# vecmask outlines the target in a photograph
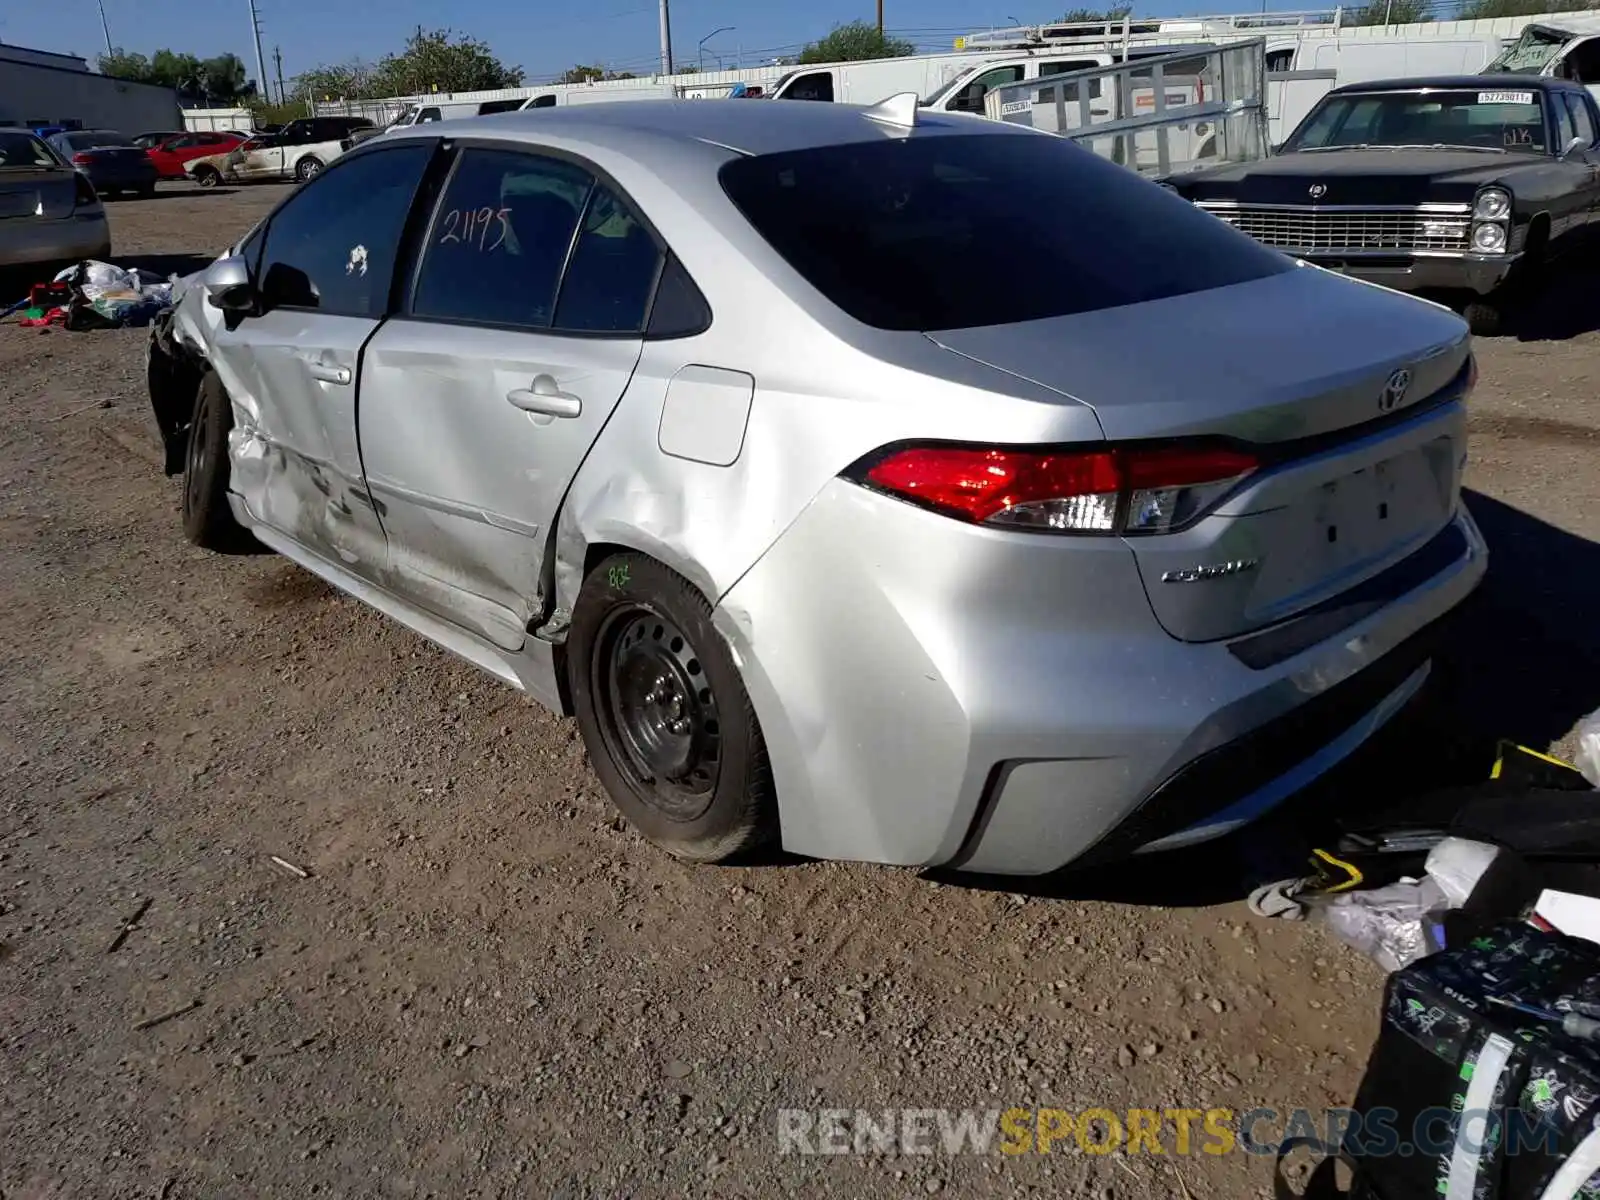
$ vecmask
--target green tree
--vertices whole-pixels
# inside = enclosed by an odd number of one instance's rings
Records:
[[[1095,10],[1080,8],[1070,10],[1060,18],[1060,23],[1089,23],[1119,21],[1132,12],[1132,6],[1123,6],[1105,10]]]
[[[114,78],[138,82],[149,82],[151,65],[149,59],[144,55],[117,49],[111,53],[98,56],[96,63],[97,70],[102,74]]]
[[[379,95],[417,94],[431,91],[452,92],[513,88],[521,86],[524,76],[520,66],[506,66],[495,57],[486,43],[464,35],[454,35],[450,29],[426,30],[419,25],[400,53],[387,55],[378,63],[372,83]]]
[[[203,60],[199,64],[199,73],[204,91],[215,104],[236,104],[253,98],[257,90],[257,84],[249,79],[245,65],[239,57],[231,53],[227,53]]]
[[[1460,19],[1472,19],[1525,16],[1541,13],[1589,11],[1598,7],[1592,0],[1467,0],[1459,14]]]
[[[638,78],[633,72],[614,72],[595,65],[579,65],[570,68],[559,77],[556,82],[566,84],[583,83],[606,80],[622,80]]]
[[[1350,24],[1375,26],[1388,24],[1395,25],[1428,21],[1432,19],[1430,0],[1370,0],[1366,5],[1352,12],[1345,18]],[[1536,8],[1529,11],[1549,11]],[[1545,4],[1549,0],[1538,0]]]
[[[229,53],[202,60],[193,55],[162,48],[151,58],[120,50],[99,57],[96,64],[102,73],[118,78],[172,88],[188,103],[235,104],[253,97],[257,90],[257,84],[249,79],[244,64],[237,55]]]
[[[805,46],[797,60],[802,64],[868,60],[914,55],[916,48],[911,42],[886,36],[872,22],[856,21],[837,25],[824,37]]]
[[[292,83],[292,93],[298,96],[311,96],[314,100],[361,99],[380,98],[382,94],[377,89],[374,70],[356,58],[345,63],[321,66],[305,72],[295,78]]]

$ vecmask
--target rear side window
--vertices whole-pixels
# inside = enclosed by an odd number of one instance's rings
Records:
[[[554,325],[557,329],[575,332],[634,333],[642,331],[662,257],[653,238],[629,207],[608,188],[595,186],[557,296]]]
[[[463,151],[435,212],[411,308],[416,317],[549,329],[554,317],[557,287],[594,182],[587,172],[569,163],[520,152],[469,148]]]
[[[1057,138],[1032,134],[987,133],[968,136],[913,136],[745,158],[728,163],[719,173],[725,192],[755,228],[796,271],[839,308],[867,325],[896,330],[940,330],[1012,323],[1135,304],[1217,288],[1294,269],[1292,262],[1122,167]]]

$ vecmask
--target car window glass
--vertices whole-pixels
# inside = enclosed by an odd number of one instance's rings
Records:
[[[611,189],[597,185],[591,196],[560,287],[553,325],[561,330],[599,332],[638,332],[643,328],[661,257],[653,237],[631,210]]]
[[[985,111],[985,97],[988,91],[996,87],[1019,81],[1023,78],[1024,69],[1023,65],[1011,65],[993,69],[983,73],[966,85],[946,106],[949,111],[980,113]]]
[[[1552,96],[1556,130],[1555,146],[1552,148],[1558,152],[1564,149],[1576,135],[1572,114],[1565,104],[1561,102],[1561,96]]]
[[[863,142],[740,158],[720,169],[722,187],[752,225],[797,272],[835,305],[864,323],[885,329],[930,331],[1012,323],[1129,305],[1217,288],[1294,269],[1292,262],[1113,162],[1057,138],[980,134]]]
[[[1039,64],[1039,75],[1041,79],[1055,75],[1093,68],[1099,65],[1093,61],[1073,60],[1062,62],[1048,62]],[[1075,103],[1080,100],[1079,83],[1074,82],[1039,91],[1036,97],[1037,103],[1053,103],[1057,91],[1061,92],[1066,103]],[[1102,97],[1102,80],[1098,78],[1088,81],[1088,93],[1091,100]]]
[[[1585,39],[1571,50],[1564,64],[1567,78],[1584,83],[1600,83],[1600,38]]]
[[[60,164],[42,142],[30,135],[15,133],[0,133],[0,167],[10,168],[55,167]]]
[[[436,107],[428,107],[421,110],[416,120],[416,124],[435,122],[442,120],[442,114],[440,109]]]
[[[433,149],[430,143],[418,142],[365,154],[336,165],[302,188],[273,216],[267,231],[260,286],[267,305],[309,308],[341,315],[376,317],[386,310],[395,259],[411,202]]]
[[[1589,109],[1582,97],[1574,93],[1565,93],[1564,98],[1569,111],[1569,117],[1575,131],[1574,135],[1582,140],[1584,146],[1592,146],[1596,140],[1596,132]]]
[[[786,99],[809,101],[832,102],[834,98],[833,80],[830,72],[812,72],[799,78],[783,93]]]
[[[464,150],[436,208],[412,303],[414,316],[546,329],[552,324],[558,283],[594,180],[586,171],[563,161],[518,152],[469,148]]]
[[[686,336],[702,332],[710,326],[713,317],[703,295],[675,256],[669,256],[653,299],[647,331],[650,336],[661,338]]]
[[[164,143],[164,148],[169,151],[178,150],[198,145],[199,139],[193,136],[184,136],[176,138]]]

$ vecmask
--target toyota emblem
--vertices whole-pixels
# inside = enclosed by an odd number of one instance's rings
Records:
[[[1327,188],[1325,184],[1319,183],[1309,186],[1309,195],[1314,200],[1320,199],[1326,194]]]
[[[1403,402],[1412,380],[1411,372],[1405,368],[1394,371],[1388,378],[1379,398],[1380,411],[1386,413],[1394,411]]]

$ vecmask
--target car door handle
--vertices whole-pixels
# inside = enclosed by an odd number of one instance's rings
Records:
[[[349,368],[330,363],[315,361],[307,362],[308,373],[315,379],[332,384],[347,385],[351,384],[352,374]]]
[[[573,418],[581,414],[581,398],[562,391],[550,375],[538,375],[533,381],[532,387],[528,389],[516,389],[506,394],[506,400],[515,407],[529,413],[554,417]]]

